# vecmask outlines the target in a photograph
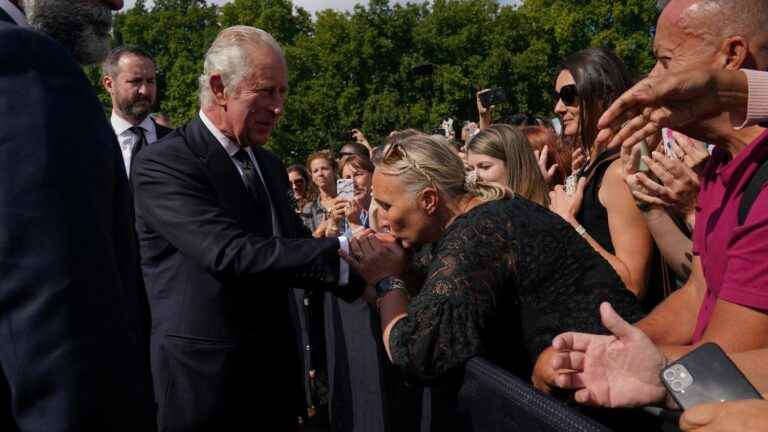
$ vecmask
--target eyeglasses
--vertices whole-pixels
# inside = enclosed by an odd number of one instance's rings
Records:
[[[577,89],[575,84],[562,86],[559,92],[555,91],[554,94],[555,101],[561,100],[567,106],[574,106],[577,99],[578,95]]]

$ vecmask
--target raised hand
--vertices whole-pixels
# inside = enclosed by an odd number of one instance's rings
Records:
[[[627,143],[634,144],[659,132],[663,126],[696,137],[695,127],[702,120],[718,115],[723,112],[740,109],[745,111],[747,103],[747,93],[748,89],[746,77],[741,71],[694,70],[668,74],[643,79],[617,99],[602,116],[598,123],[600,130],[596,142],[611,148]]]
[[[642,159],[659,181],[654,181],[644,173],[638,173],[625,179],[629,185],[635,199],[653,205],[676,209],[681,215],[691,212],[694,208],[700,187],[698,176],[693,170],[684,163],[678,160],[669,158],[658,152],[654,151],[651,157],[644,156]],[[636,184],[640,184],[641,188],[636,188]]]
[[[363,133],[363,132],[358,129],[353,129],[352,132],[352,138],[358,143],[363,145],[370,151],[372,150],[372,146],[370,145],[368,140]]]
[[[666,363],[664,356],[647,336],[642,331],[623,320],[608,303],[604,303],[599,307],[603,324],[612,335],[598,335],[572,332],[561,334],[554,339],[552,345],[556,353],[552,359],[552,369],[559,372],[554,384],[560,388],[577,390],[574,396],[577,402],[590,405],[608,407],[635,407],[663,401],[667,392],[659,377],[659,373]]]
[[[559,185],[555,186],[554,190],[549,193],[550,201],[550,210],[559,215],[566,221],[572,224],[576,224],[576,215],[579,211],[582,204],[584,192],[586,185],[586,178],[581,177],[578,181],[576,191],[571,196],[566,192],[563,185]]]
[[[582,147],[579,147],[572,151],[571,169],[572,173],[576,173],[586,165],[586,156]]]
[[[548,147],[546,144],[541,151],[535,150],[534,151],[535,156],[537,160],[538,166],[546,183],[549,185],[551,185],[552,180],[558,168],[558,164],[556,162],[549,167],[547,167],[548,155]]]
[[[672,133],[677,145],[672,148],[677,158],[685,163],[690,168],[699,174],[700,174],[703,167],[710,156],[705,143],[691,138],[681,133],[674,131]]]

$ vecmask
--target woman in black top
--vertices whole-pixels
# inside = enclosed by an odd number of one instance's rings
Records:
[[[426,136],[415,136],[390,147],[374,173],[373,184],[374,198],[384,211],[394,239],[371,235],[351,241],[350,254],[345,257],[355,270],[376,287],[385,347],[393,363],[417,379],[440,382],[440,389],[454,388],[463,364],[473,356],[482,355],[522,377],[529,377],[536,362],[548,368],[551,339],[565,329],[604,332],[597,310],[601,302],[608,301],[630,320],[638,320],[641,314],[635,298],[625,289],[615,272],[569,225],[546,209],[523,198],[501,199],[505,194],[500,187],[480,182],[465,173],[462,161],[448,149]],[[425,244],[414,272],[423,278],[417,282],[407,274],[408,256],[401,245],[407,248]],[[440,406],[440,412],[433,415],[433,420],[449,421],[456,393],[449,392],[432,406]]]
[[[623,177],[621,162],[618,157],[618,149],[608,150],[594,142],[598,134],[597,123],[602,113],[632,84],[626,66],[609,50],[592,48],[575,53],[564,60],[555,84],[556,100],[555,112],[561,117],[563,125],[563,135],[570,138],[576,145],[581,147],[588,160],[586,167],[576,176],[580,181],[578,187],[558,187],[550,194],[551,204],[550,209],[560,215],[568,222],[609,262],[628,288],[641,299],[645,296],[652,257],[653,241],[646,224]]]

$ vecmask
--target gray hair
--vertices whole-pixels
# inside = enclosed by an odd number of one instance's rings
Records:
[[[213,95],[210,86],[210,78],[214,75],[220,75],[225,88],[225,94],[231,94],[241,81],[248,76],[252,68],[252,61],[247,54],[246,45],[253,47],[269,47],[275,50],[285,61],[283,49],[275,39],[266,31],[248,26],[234,26],[225,29],[220,32],[206,53],[203,72],[199,79],[199,92],[201,107],[207,107],[213,104]]]

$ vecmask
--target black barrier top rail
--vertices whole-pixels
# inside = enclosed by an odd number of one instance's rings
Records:
[[[474,358],[467,363],[464,380],[459,396],[459,408],[469,420],[473,431],[480,432],[612,432],[608,428],[566,406],[563,402],[537,391],[529,384],[482,358]]]

